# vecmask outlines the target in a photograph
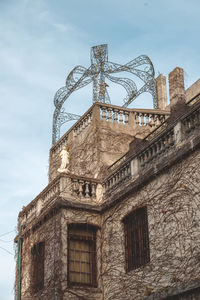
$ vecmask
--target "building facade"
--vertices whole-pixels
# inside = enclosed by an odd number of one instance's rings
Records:
[[[169,75],[169,86],[170,104],[167,105],[166,78],[161,74],[156,80],[158,105],[158,109],[133,109],[97,102],[65,133],[50,150],[49,171],[49,183],[45,189],[19,213],[18,224],[18,234],[15,240],[18,246],[15,300],[46,299],[51,300],[80,299],[109,300],[136,299],[200,299],[200,147],[200,79],[185,91],[184,86],[183,70],[177,67]]]

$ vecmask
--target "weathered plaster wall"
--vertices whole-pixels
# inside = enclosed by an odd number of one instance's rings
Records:
[[[70,173],[82,176],[90,177],[101,178],[105,171],[107,167],[124,154],[128,149],[129,144],[134,136],[129,133],[125,133],[126,131],[125,125],[120,125],[123,126],[123,130],[116,131],[112,128],[101,122],[101,126],[99,125],[93,126],[91,125],[72,141],[72,143],[68,142],[67,144],[70,148],[69,152],[71,157],[69,167]],[[57,170],[60,167],[61,159],[58,154],[51,157],[51,161],[50,176],[51,180],[59,174]]]
[[[27,237],[23,239],[22,254],[21,277],[21,299],[26,300],[35,299],[48,300],[52,299],[59,300],[61,299],[59,295],[61,294],[60,281],[61,272],[60,243],[60,218],[59,214],[50,219]],[[45,241],[45,250],[44,273],[44,288],[40,291],[36,293],[33,293],[32,288],[32,276],[31,270],[32,266],[31,261],[31,249],[33,245],[41,241]]]
[[[200,190],[199,183],[200,151],[198,150],[189,157],[180,163],[176,164],[172,168],[151,181],[150,183],[121,203],[117,205],[103,216],[102,225],[102,231],[103,253],[102,257],[103,267],[103,285],[104,299],[108,300],[115,299],[144,299],[146,296],[163,291],[167,292],[170,287],[174,287],[185,282],[189,282],[200,278],[200,246],[199,242],[200,238]],[[125,267],[124,231],[122,218],[130,212],[131,210],[141,206],[147,206],[148,210],[149,233],[150,247],[150,262],[144,267],[125,273]]]
[[[100,264],[101,253],[100,240],[101,235],[99,229],[97,232],[97,278],[98,288],[83,288],[77,287],[69,288],[67,281],[67,251],[68,247],[67,240],[67,225],[70,223],[89,223],[101,227],[101,219],[100,215],[79,211],[68,210],[62,209],[59,213],[50,219],[27,237],[23,239],[22,255],[21,282],[22,282],[21,289],[21,299],[24,300],[36,299],[47,300],[53,299],[57,300],[74,299],[80,299],[80,297],[86,297],[83,299],[102,299],[101,287]],[[36,293],[33,293],[32,288],[32,276],[31,270],[32,266],[31,255],[31,249],[33,245],[41,241],[45,241],[44,280],[44,288],[40,291]]]

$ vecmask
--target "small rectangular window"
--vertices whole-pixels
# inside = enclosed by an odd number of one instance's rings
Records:
[[[39,242],[33,246],[31,250],[32,258],[32,285],[34,292],[36,292],[42,289],[44,285],[44,267],[45,243],[43,242]]]
[[[126,267],[127,271],[132,270],[144,265],[150,261],[149,241],[148,232],[147,208],[148,207],[143,207],[137,209],[129,214],[129,215],[125,217],[124,221],[125,237],[125,247],[126,263]]]
[[[96,228],[90,225],[80,224],[70,224],[68,228],[68,271],[69,283],[72,284],[78,285],[80,284],[94,286],[96,285]]]

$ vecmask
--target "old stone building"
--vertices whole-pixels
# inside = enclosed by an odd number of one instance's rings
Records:
[[[184,86],[183,69],[175,68],[169,75],[169,85],[170,105],[167,104],[166,78],[161,74],[156,80],[158,109],[138,109],[126,108],[100,102],[95,102],[86,112],[50,149],[49,172],[49,183],[45,189],[19,213],[18,224],[19,233],[14,241],[18,244],[18,253],[16,283],[16,299],[26,300],[37,299],[59,300],[74,299],[115,300],[120,299],[200,299],[200,148],[200,79],[185,91]]]

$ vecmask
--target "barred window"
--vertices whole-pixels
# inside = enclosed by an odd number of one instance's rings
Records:
[[[37,291],[42,289],[44,285],[44,267],[45,243],[43,242],[39,242],[33,246],[31,250],[32,260],[32,285],[34,292],[38,292]]]
[[[125,237],[125,246],[126,266],[126,270],[129,271],[140,267],[144,265],[150,261],[149,239],[148,234],[148,226],[147,211],[147,207],[143,207],[135,210],[125,217],[124,221]]]
[[[68,229],[68,276],[69,284],[80,285],[85,285],[96,286],[96,227],[86,224],[69,224]]]

